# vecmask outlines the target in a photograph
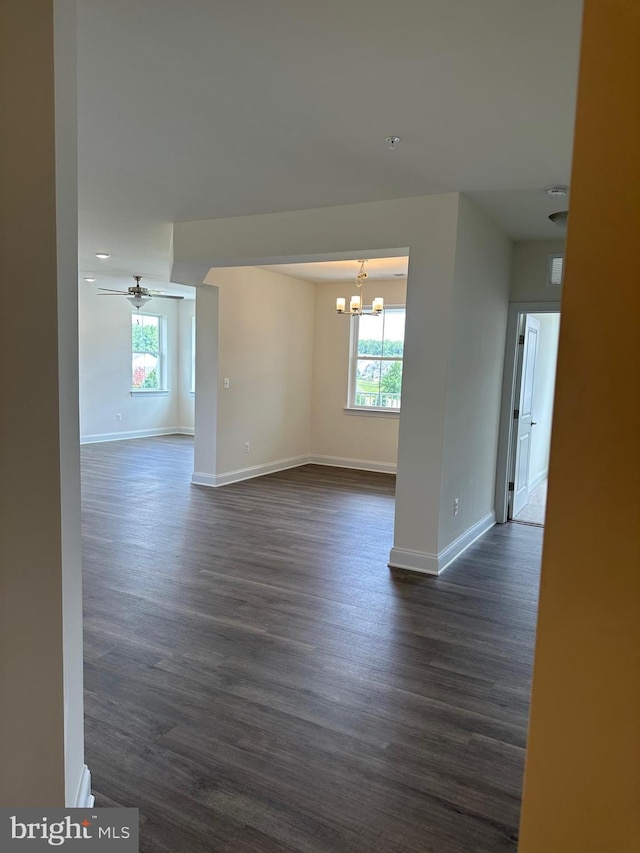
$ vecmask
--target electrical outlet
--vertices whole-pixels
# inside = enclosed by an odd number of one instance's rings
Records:
[[[453,504],[453,512],[454,516],[458,515],[459,511],[459,498],[455,498]]]
[[[225,389],[229,389],[230,387],[230,379],[228,378],[224,378],[223,381],[223,388]]]
[[[121,422],[122,420],[122,414],[120,413],[116,413],[115,419],[117,422]]]
[[[251,448],[250,447],[250,441],[249,443],[248,441],[244,443],[244,451],[245,453],[249,453]]]

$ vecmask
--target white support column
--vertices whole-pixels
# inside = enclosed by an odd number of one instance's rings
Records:
[[[192,483],[200,485],[215,486],[217,470],[216,451],[218,381],[218,319],[219,291],[217,287],[202,284],[196,291],[196,355],[194,472],[192,476]]]

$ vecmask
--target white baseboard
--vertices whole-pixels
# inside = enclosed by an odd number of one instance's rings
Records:
[[[84,765],[82,770],[75,802],[71,807],[78,808],[93,808],[95,804],[95,799],[91,792],[91,774],[86,764]]]
[[[543,482],[548,476],[548,469],[544,469],[529,481],[528,488],[529,492],[530,492]]]
[[[491,512],[469,528],[460,536],[444,549],[438,553],[438,560],[439,572],[441,572],[463,553],[469,546],[493,527],[496,523],[495,512]]]
[[[197,485],[209,487],[217,487],[216,479],[217,479],[215,475],[208,474],[194,471],[191,477],[191,482],[193,485]]]
[[[463,553],[469,546],[494,526],[496,522],[495,513],[491,512],[469,528],[453,542],[436,555],[424,552],[418,552],[395,547],[391,549],[388,565],[392,568],[397,568],[429,575],[438,575]]]
[[[439,575],[438,559],[437,555],[424,552],[420,552],[394,547],[391,550],[388,565],[391,568],[402,569],[429,575]]]
[[[310,458],[306,455],[289,458],[236,470],[216,475],[194,472],[191,479],[192,484],[213,487],[219,487],[288,469],[308,464]]]
[[[398,466],[394,463],[383,463],[343,457],[338,457],[312,454],[308,458],[308,463],[329,466],[395,474]]]
[[[97,443],[115,441],[157,436],[179,434],[193,434],[193,430],[187,432],[188,428],[174,427],[165,427],[161,428],[144,429],[132,431],[120,431],[111,433],[88,435],[80,436],[80,444]]]
[[[131,431],[89,435],[81,436],[80,441],[81,444],[106,442],[167,435],[183,435],[194,436],[194,427],[169,427],[167,428],[155,428]]]

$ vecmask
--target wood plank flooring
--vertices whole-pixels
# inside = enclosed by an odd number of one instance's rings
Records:
[[[542,530],[518,524],[495,527],[438,579],[389,572],[386,563],[392,542],[394,477],[311,465],[214,490],[190,486],[193,446],[190,438],[173,436],[82,447],[85,626],[86,753],[98,806],[123,805],[140,807],[142,853],[474,853],[515,852],[524,757]]]

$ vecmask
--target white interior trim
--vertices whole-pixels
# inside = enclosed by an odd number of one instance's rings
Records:
[[[211,487],[219,487],[288,469],[305,465],[309,463],[308,455],[304,455],[248,467],[216,475],[204,474],[194,472],[191,479],[192,484]]]
[[[532,478],[529,483],[529,492],[533,491],[534,489],[547,479],[548,475],[548,469],[545,468]]]
[[[350,458],[311,454],[308,459],[308,463],[329,466],[395,474],[397,467],[397,463],[383,463]]]
[[[163,427],[159,428],[144,429],[133,431],[122,431],[102,434],[86,435],[80,437],[80,444],[96,443],[132,439],[165,435],[182,434],[193,435],[193,429],[185,427]]]
[[[435,576],[439,574],[438,561],[438,555],[393,547],[391,550],[388,565],[391,568],[408,570],[413,572]]]
[[[495,503],[495,519],[497,523],[505,523],[508,518],[508,502],[509,462],[511,451],[513,418],[512,414],[516,404],[516,371],[518,340],[518,318],[521,313],[561,313],[561,301],[544,301],[542,302],[511,302],[509,308],[505,349],[501,409],[496,474]]]
[[[358,407],[353,407],[345,406],[343,410],[345,414],[352,416],[356,416],[392,418],[400,418],[400,409],[382,409]]]
[[[495,512],[490,512],[484,517],[469,528],[448,546],[438,553],[438,571],[441,572],[446,568],[474,543],[476,540],[482,536],[496,524]]]
[[[407,550],[394,547],[391,550],[388,564],[390,568],[396,568],[429,575],[439,575],[478,539],[496,524],[495,513],[491,512],[474,524],[449,545],[436,555],[432,554]]]
[[[75,801],[70,807],[75,808],[93,808],[95,804],[95,798],[91,792],[91,773],[85,763],[82,770]]]
[[[191,479],[192,484],[210,487],[218,487],[280,471],[309,464],[314,464],[351,469],[396,474],[396,465],[392,463],[380,463],[364,460],[311,454],[298,456],[236,470],[216,475],[193,471]]]

